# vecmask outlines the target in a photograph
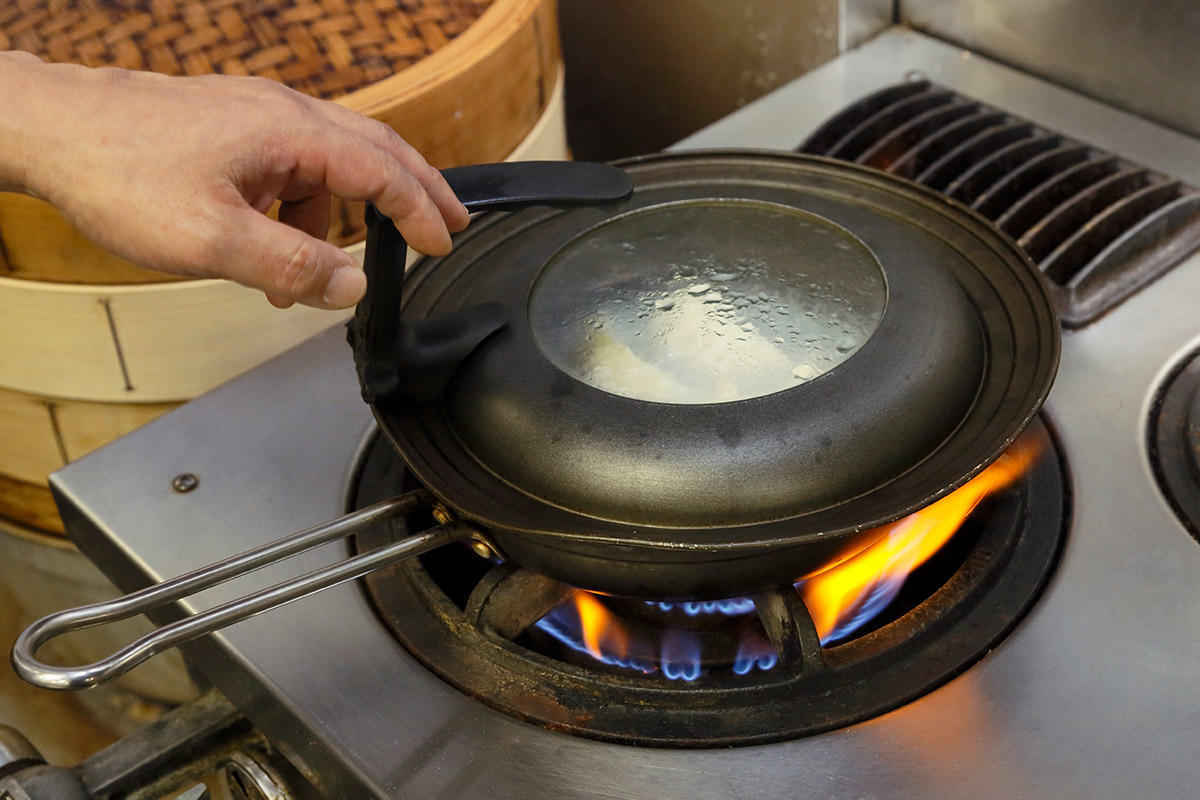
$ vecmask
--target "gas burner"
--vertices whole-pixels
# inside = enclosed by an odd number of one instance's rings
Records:
[[[1200,352],[1192,352],[1174,369],[1158,391],[1149,421],[1148,432],[1149,455],[1158,484],[1178,517],[1193,537],[1200,541]]]
[[[555,581],[467,545],[440,550],[365,578],[367,593],[384,624],[425,666],[465,693],[514,717],[552,729],[607,741],[656,746],[708,747],[752,744],[798,738],[866,720],[918,698],[964,670],[993,648],[1030,608],[1053,569],[1064,538],[1068,502],[1063,460],[1046,427],[1038,422],[1017,446],[1039,454],[1027,470],[1018,470],[985,500],[979,491],[960,512],[963,525],[926,533],[946,544],[917,559],[901,544],[885,555],[866,553],[844,559],[843,572],[861,571],[864,560],[908,566],[889,580],[864,582],[855,593],[838,586],[837,566],[798,582],[750,597],[673,604],[597,595]],[[366,451],[355,496],[356,508],[417,486],[389,447],[377,440]],[[415,515],[357,536],[356,547],[364,551],[431,523]],[[962,489],[943,500],[962,503]]]

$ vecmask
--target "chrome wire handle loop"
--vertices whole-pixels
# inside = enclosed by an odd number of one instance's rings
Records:
[[[463,522],[451,521],[364,553],[292,578],[171,623],[137,639],[110,656],[87,665],[60,667],[38,661],[36,651],[49,641],[68,632],[114,622],[144,613],[318,546],[343,538],[365,527],[432,504],[432,497],[422,489],[362,509],[113,600],[61,611],[38,620],[19,635],[12,652],[12,664],[19,676],[31,684],[48,689],[75,689],[95,686],[117,678],[156,654],[222,628],[470,535],[473,530]]]

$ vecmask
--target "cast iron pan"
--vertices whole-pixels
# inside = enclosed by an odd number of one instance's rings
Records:
[[[1037,270],[1014,244],[979,215],[923,187],[857,165],[800,155],[741,151],[655,155],[621,163],[635,181],[633,196],[617,203],[566,210],[536,209],[478,219],[446,258],[421,261],[406,280],[402,312],[380,276],[398,277],[405,246],[390,224],[373,224],[368,242],[369,300],[360,307],[359,326],[383,319],[411,335],[440,320],[475,320],[469,335],[448,335],[459,363],[403,375],[412,350],[363,335],[353,340],[362,383],[380,426],[422,484],[460,517],[482,526],[501,553],[533,569],[588,589],[663,599],[728,597],[788,582],[849,547],[862,547],[862,533],[910,513],[962,485],[1005,451],[1038,411],[1051,386],[1059,356],[1059,326]],[[682,405],[629,399],[589,386],[554,366],[535,341],[527,308],[532,288],[561,248],[638,209],[699,198],[738,198],[788,206],[828,219],[860,239],[877,258],[887,283],[887,304],[877,330],[853,357],[814,381],[766,396],[729,403]],[[377,380],[370,367],[391,364],[389,380]],[[561,185],[549,167],[546,188]]]
[[[427,490],[413,491],[109,602],[58,612],[36,622],[19,636],[11,658],[20,677],[45,688],[82,688],[111,680],[164,649],[464,537],[475,538],[523,566],[587,589],[661,600],[726,598],[779,587],[882,534],[873,531],[958,488],[1003,453],[1036,414],[1051,386],[1059,356],[1059,327],[1038,271],[1013,242],[972,211],[921,186],[856,165],[787,153],[709,152],[645,157],[615,167],[576,163],[504,164],[447,170],[446,178],[470,210],[533,208],[476,219],[446,258],[422,260],[404,279],[405,245],[392,223],[368,210],[367,293],[349,329],[361,386],[382,431]],[[553,363],[534,338],[528,305],[564,253],[600,240],[624,221],[689,204],[730,204],[814,226],[845,243],[887,292],[877,326],[857,352],[827,372],[796,386],[736,401],[690,404],[633,399],[580,381]],[[97,663],[63,668],[37,660],[38,647],[62,633],[146,613],[268,564],[436,502],[438,526],[168,624]],[[765,245],[734,233],[710,246],[727,259]],[[776,261],[813,243],[779,242]]]

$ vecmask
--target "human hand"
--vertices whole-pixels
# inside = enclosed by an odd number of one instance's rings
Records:
[[[0,94],[6,114],[0,122],[0,188],[22,190],[48,200],[98,245],[143,266],[193,277],[223,277],[263,291],[274,305],[284,308],[296,302],[320,308],[344,308],[358,302],[365,289],[365,277],[350,255],[323,240],[328,228],[330,196],[374,202],[416,251],[442,256],[451,250],[450,233],[465,229],[469,216],[439,173],[389,127],[333,103],[310,98],[266,79],[219,76],[172,78],[152,73],[49,64],[23,53],[0,53]],[[281,201],[278,223],[264,215],[276,199]]]

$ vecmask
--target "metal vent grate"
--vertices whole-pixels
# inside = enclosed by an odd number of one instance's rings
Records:
[[[1079,327],[1092,322],[1200,247],[1200,189],[922,79],[886,87],[846,107],[823,124],[797,151],[856,162],[915,180],[975,209],[1015,239],[1044,273],[1051,285],[1065,327]]]

